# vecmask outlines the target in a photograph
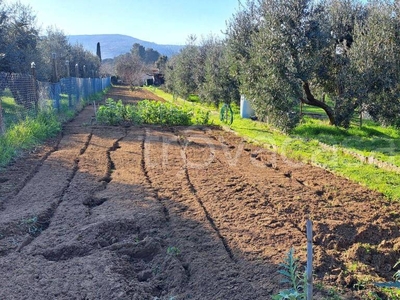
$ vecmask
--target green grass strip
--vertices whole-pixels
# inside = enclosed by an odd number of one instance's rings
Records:
[[[46,113],[42,112],[36,117],[26,117],[26,119],[10,126],[4,135],[0,136],[0,167],[3,167],[10,163],[13,158],[17,156],[21,151],[29,149],[39,144],[48,138],[56,135],[61,129],[61,124],[54,113]]]

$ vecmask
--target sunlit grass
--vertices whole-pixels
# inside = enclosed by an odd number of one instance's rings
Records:
[[[351,126],[348,130],[328,125],[327,122],[310,119],[293,130],[292,135],[302,139],[314,139],[320,142],[333,146],[337,146],[363,155],[367,157],[372,156],[378,159],[395,165],[400,167],[400,132],[397,128],[379,126],[368,120],[363,127],[355,126]]]
[[[4,135],[0,136],[0,166],[5,166],[16,156],[22,151],[33,147],[41,143],[46,139],[55,135],[61,130],[61,124],[58,120],[56,115],[52,113],[45,113],[43,112],[38,114],[35,118],[31,117],[26,117],[26,119],[10,126]]]
[[[30,149],[38,145],[47,139],[54,136],[61,131],[61,123],[73,118],[80,109],[85,105],[94,101],[102,100],[104,92],[93,95],[87,99],[83,100],[79,103],[72,102],[76,105],[70,108],[68,95],[62,94],[60,98],[60,106],[58,110],[54,105],[52,100],[42,100],[42,105],[41,110],[37,115],[34,109],[28,109],[16,103],[10,91],[7,89],[1,94],[2,105],[5,128],[5,133],[0,136],[0,167],[4,167],[8,164],[23,151]]]

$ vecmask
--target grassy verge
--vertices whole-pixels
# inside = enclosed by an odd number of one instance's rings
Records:
[[[68,95],[61,95],[60,104],[60,109],[58,112],[52,108],[52,103],[49,99],[47,107],[36,115],[33,110],[26,110],[23,106],[16,104],[12,96],[6,93],[1,97],[3,111],[4,121],[6,128],[6,132],[0,136],[0,167],[4,167],[22,152],[30,149],[38,145],[47,139],[56,135],[61,131],[62,123],[72,119],[85,105],[94,101],[102,100],[104,92],[92,96],[88,99],[83,101],[76,108],[69,108]]]
[[[10,126],[4,135],[0,136],[0,168],[6,165],[22,151],[29,149],[39,144],[48,138],[57,134],[61,129],[61,124],[54,113],[41,112],[35,117],[27,117],[23,120]]]
[[[379,168],[373,165],[367,164],[343,150],[350,149],[367,155],[373,155],[383,160],[400,166],[400,146],[399,131],[395,129],[378,127],[370,123],[360,129],[355,126],[345,130],[327,125],[325,121],[310,120],[300,125],[289,135],[283,134],[264,123],[240,118],[239,114],[235,114],[233,123],[229,128],[246,139],[253,142],[273,149],[280,154],[292,159],[318,166],[382,193],[392,200],[400,200],[400,177],[398,173]],[[219,114],[217,109],[196,103],[189,102],[179,98],[175,99],[169,94],[161,90],[150,87],[150,91],[176,105],[186,107],[190,106],[197,109],[211,110],[210,119],[213,124],[226,126],[219,121]],[[329,149],[321,146],[321,142],[336,147]]]

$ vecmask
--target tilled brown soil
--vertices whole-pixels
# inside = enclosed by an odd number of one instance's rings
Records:
[[[288,160],[266,149],[255,146],[232,134],[215,127],[161,127],[157,126],[121,127],[88,126],[93,111],[89,106],[73,121],[65,125],[62,136],[16,161],[0,175],[0,299],[264,299],[270,299],[272,294],[284,288],[278,275],[279,264],[292,246],[296,255],[304,263],[306,251],[305,221],[310,216],[314,225],[314,270],[316,282],[315,299],[328,299],[333,290],[344,299],[365,299],[372,286],[365,282],[390,280],[394,272],[392,267],[399,257],[400,243],[399,223],[400,212],[398,203],[390,203],[380,195],[320,169]],[[122,88],[114,88],[108,96],[125,100],[151,97],[151,93],[141,90],[133,92]]]

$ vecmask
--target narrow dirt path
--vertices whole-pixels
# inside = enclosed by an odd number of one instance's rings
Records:
[[[389,202],[380,195],[322,170],[287,160],[269,151],[247,143],[238,137],[214,127],[178,127],[142,126],[123,127],[89,126],[94,110],[89,106],[73,121],[67,124],[59,138],[19,160],[0,174],[0,299],[265,299],[282,289],[278,272],[279,264],[292,246],[301,261],[305,260],[305,220],[309,217],[314,221],[314,272],[317,281],[327,287],[332,286],[343,291],[342,299],[364,299],[371,287],[367,285],[360,292],[360,280],[366,276],[372,281],[390,280],[393,266],[400,254],[399,204]],[[152,97],[148,91],[114,88],[108,96],[130,102]],[[315,299],[329,299],[326,291],[316,290]]]

